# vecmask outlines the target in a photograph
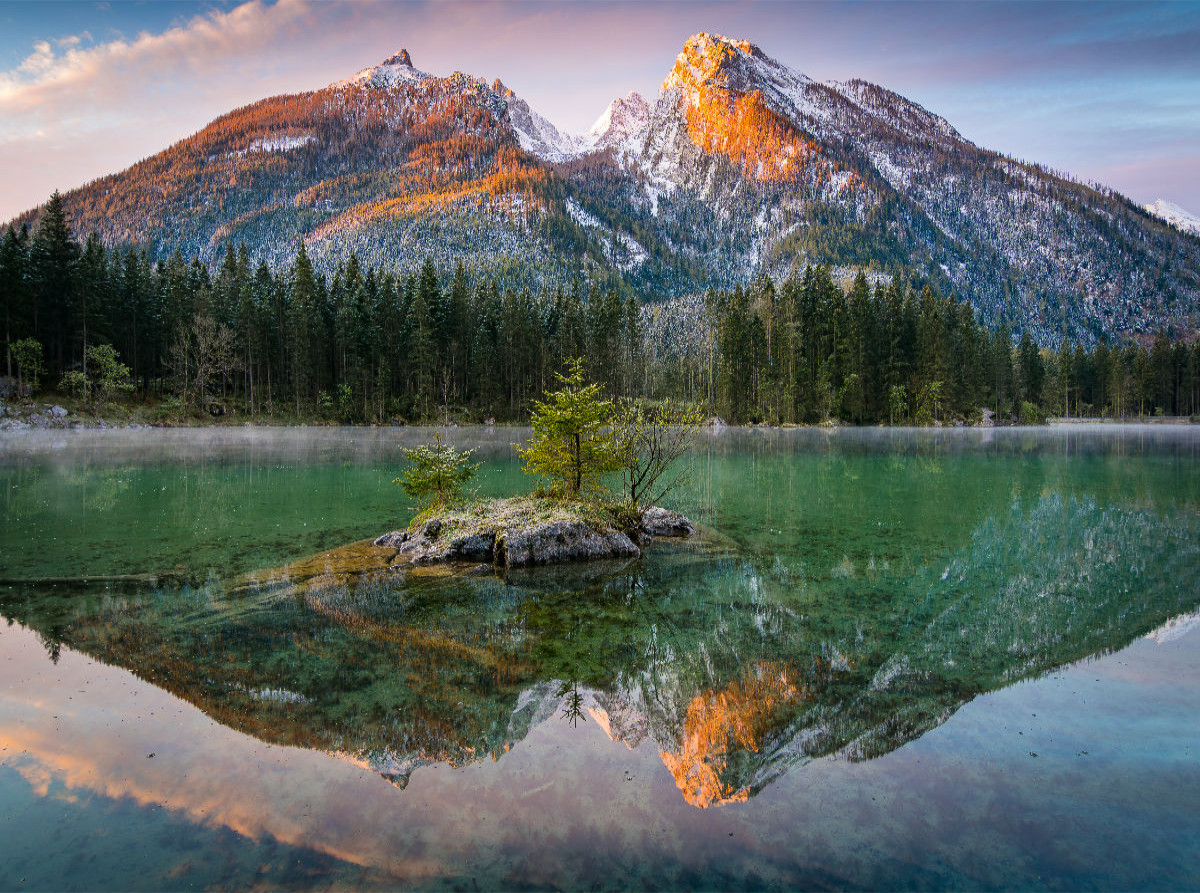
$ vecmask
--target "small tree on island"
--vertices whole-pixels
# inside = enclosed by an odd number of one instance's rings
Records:
[[[554,489],[562,496],[577,497],[587,492],[602,489],[601,476],[619,471],[622,466],[621,449],[611,423],[614,409],[612,401],[603,397],[599,384],[585,384],[582,359],[568,361],[568,374],[556,374],[561,388],[547,394],[546,400],[533,403],[531,423],[534,435],[527,447],[517,447],[518,453],[525,459],[525,473],[547,477],[555,483]]]
[[[458,451],[442,441],[438,433],[433,443],[402,451],[410,466],[399,478],[394,479],[393,483],[400,485],[406,494],[421,504],[423,508],[444,508],[461,499],[466,485],[477,474],[480,464],[469,462],[474,450]]]
[[[624,493],[630,507],[638,512],[655,504],[683,481],[683,471],[678,469],[678,462],[690,449],[704,417],[699,409],[667,401],[652,403],[633,401],[622,406],[615,418],[613,427],[617,445]]]

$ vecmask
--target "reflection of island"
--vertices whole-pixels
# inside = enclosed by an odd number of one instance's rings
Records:
[[[634,746],[652,741],[687,801],[698,807],[747,799],[797,764],[827,754],[862,760],[889,752],[943,722],[973,696],[1098,652],[1114,650],[1200,604],[1196,515],[1098,505],[1051,494],[977,527],[970,542],[946,563],[906,573],[839,565],[820,578],[810,573],[801,599],[793,577],[779,561],[764,567],[731,556],[668,550],[650,562],[538,572],[503,580],[435,571],[350,570],[333,553],[245,583],[65,596],[29,590],[4,593],[3,613],[36,629],[51,647],[60,642],[123,667],[201,707],[219,721],[262,739],[338,753],[366,765],[403,787],[413,769],[432,761],[458,765],[502,755],[533,726],[564,710],[564,692],[576,697],[567,714],[595,719],[610,736]]]

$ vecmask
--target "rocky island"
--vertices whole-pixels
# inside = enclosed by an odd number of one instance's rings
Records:
[[[586,502],[530,497],[480,501],[463,508],[449,509],[418,521],[405,530],[390,532],[374,540],[374,546],[396,548],[390,563],[395,566],[456,562],[490,563],[506,569],[567,562],[641,556],[642,547],[656,537],[687,537],[695,534],[695,526],[682,514],[657,506],[627,517]]]

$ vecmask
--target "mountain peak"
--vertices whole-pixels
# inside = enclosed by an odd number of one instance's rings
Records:
[[[716,59],[738,53],[755,56],[763,56],[762,52],[757,46],[746,40],[729,38],[722,35],[699,32],[684,42],[683,53],[693,53]]]
[[[336,87],[365,86],[380,88],[389,88],[407,84],[417,84],[427,79],[431,76],[415,68],[407,49],[401,49],[376,66],[364,69],[352,77],[332,85]]]
[[[406,66],[412,69],[413,65],[409,53],[406,49],[402,48],[380,64],[384,66]]]
[[[1200,217],[1165,199],[1160,198],[1153,203],[1143,206],[1146,211],[1182,231],[1195,235],[1200,236]]]
[[[751,60],[766,60],[766,56],[758,47],[748,41],[700,32],[686,41],[663,87],[708,82],[742,81],[740,75],[752,66]]]
[[[589,130],[589,138],[594,141],[595,148],[604,148],[618,145],[635,137],[643,131],[651,116],[651,108],[646,99],[635,91],[631,91],[623,98],[614,99]]]
[[[748,41],[700,32],[687,40],[662,85],[664,91],[679,90],[693,106],[700,104],[702,96],[712,89],[745,93],[765,88],[790,94],[812,82],[808,78],[768,57],[760,48]]]

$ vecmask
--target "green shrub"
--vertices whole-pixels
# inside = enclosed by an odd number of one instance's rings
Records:
[[[474,450],[461,451],[441,442],[440,434],[435,436],[435,443],[403,450],[404,456],[411,466],[400,476],[392,481],[398,485],[424,508],[445,508],[461,498],[464,487],[476,474],[480,465],[469,462]]]

